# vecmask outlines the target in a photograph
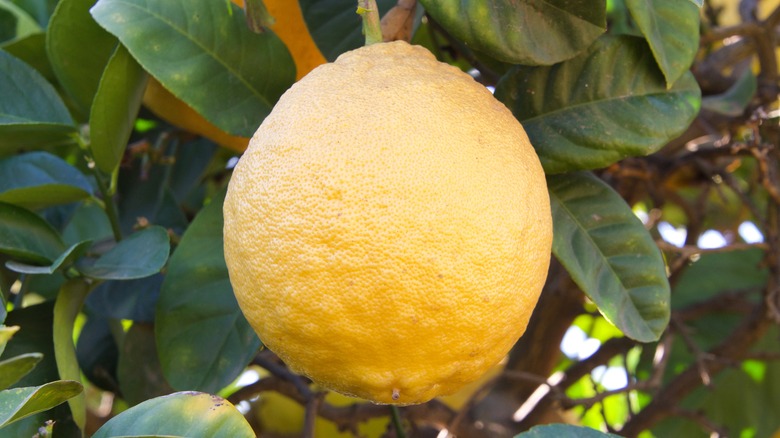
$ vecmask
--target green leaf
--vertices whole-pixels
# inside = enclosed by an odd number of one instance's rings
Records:
[[[702,100],[702,109],[710,111],[730,117],[737,117],[743,114],[744,110],[751,101],[757,90],[757,78],[750,69],[746,69],[730,88],[724,94],[705,96]]]
[[[120,436],[157,435],[232,437],[230,438],[255,437],[255,433],[239,411],[228,401],[217,396],[195,392],[181,392],[148,400],[123,412],[110,420],[95,433],[92,438],[104,438]]]
[[[89,14],[89,9],[96,0],[61,0],[52,16],[47,33],[47,50],[54,70],[61,85],[74,100],[82,116],[86,119],[89,114],[104,69],[117,44],[116,38],[101,28]]]
[[[0,22],[3,26],[0,26],[0,44],[5,45],[11,42],[25,38],[33,34],[40,33],[43,31],[36,21],[25,11],[13,3],[8,0],[0,0]]]
[[[0,93],[3,97],[0,101],[0,155],[21,148],[29,148],[56,142],[64,142],[76,129],[67,109],[55,90],[35,69],[0,49]]]
[[[627,36],[606,36],[599,39],[586,53],[552,67],[530,67],[518,66],[501,79],[496,88],[496,97],[507,105],[522,124],[539,155],[546,173],[555,173],[604,167],[626,157],[650,154],[683,132],[697,115],[700,101],[700,90],[693,76],[688,72],[671,89],[667,89],[662,76],[643,39]]]
[[[92,265],[79,266],[79,270],[86,276],[97,279],[106,280],[125,280],[143,278],[158,273],[168,259],[170,248],[169,237],[166,230],[159,226],[152,226],[135,233],[120,242],[114,247],[95,261]]]
[[[1,428],[30,415],[47,410],[58,405],[82,392],[83,388],[81,384],[75,381],[61,380],[34,387],[17,388],[0,391],[0,428]]]
[[[171,260],[158,303],[156,324],[157,340],[162,368],[170,384],[175,388],[185,388],[217,392],[235,379],[254,356],[260,345],[260,341],[241,313],[232,291],[224,259],[222,233],[223,224],[222,207],[224,196],[224,192],[201,211],[187,230]]]
[[[149,399],[174,392],[163,375],[158,356],[155,340],[154,328],[152,324],[135,322],[127,332],[123,340],[119,354],[119,359],[117,369],[117,375],[123,398],[130,406],[135,405]]]
[[[14,261],[8,261],[6,264],[7,268],[18,273],[45,275],[51,275],[62,267],[67,267],[72,264],[88,250],[93,242],[89,241],[83,241],[72,245],[67,249],[56,259],[49,265],[45,266],[31,265]]]
[[[358,48],[364,45],[365,39],[362,33],[361,20],[360,16],[355,12],[356,4],[354,0],[299,0],[300,7],[309,32],[323,56],[329,61],[334,61],[341,53]],[[392,7],[396,5],[396,0],[376,0],[380,15],[384,14]]]
[[[62,232],[62,237],[66,244],[74,244],[86,240],[99,241],[113,239],[113,234],[108,216],[102,208],[95,202],[82,202],[73,213],[70,221]]]
[[[29,387],[42,385],[60,379],[56,364],[53,343],[53,301],[48,301],[43,303],[15,309],[9,312],[6,324],[23,327],[8,344],[5,351],[0,359],[8,359],[19,355],[31,353],[43,353],[43,358],[33,370],[13,386],[18,387]],[[72,418],[69,406],[65,404],[61,404],[53,409],[35,414],[15,422],[1,430],[0,435],[12,437],[30,437],[37,433],[40,426],[47,420],[54,420],[57,424],[57,429],[65,436],[75,436],[79,431]]]
[[[606,438],[612,437],[621,438],[617,435],[606,433],[586,427],[563,424],[550,424],[548,425],[536,426],[527,431],[516,436],[516,438]]]
[[[0,202],[0,253],[6,254],[20,261],[43,264],[49,264],[67,249],[57,232],[44,220],[29,210],[10,204]]]
[[[155,308],[160,292],[164,276],[160,273],[148,277],[131,280],[124,280],[106,281],[97,286],[89,296],[87,302],[88,307],[92,310],[98,312],[101,316],[109,318],[131,320],[135,322],[153,322],[155,318]]]
[[[592,174],[584,172],[548,177],[554,228],[553,253],[566,269],[574,281],[597,306],[602,314],[629,337],[642,342],[650,342],[658,339],[667,325],[670,317],[670,289],[662,256],[649,233],[622,198],[607,185]]]
[[[0,325],[0,355],[3,352],[6,345],[14,335],[15,333],[19,331],[20,327],[18,326],[10,326]]]
[[[54,10],[58,0],[11,0],[16,4],[26,11],[31,16],[35,18],[38,23],[42,28],[46,28],[50,17]]]
[[[168,0],[163,2],[154,0],[101,0],[90,10],[97,22],[120,39],[139,63],[177,97],[187,103],[211,122],[225,131],[234,135],[251,136],[282,94],[294,82],[295,70],[294,63],[285,45],[270,30],[257,35],[249,30],[239,9],[233,5],[232,14],[221,1]]]
[[[92,153],[95,163],[99,169],[109,174],[113,172],[120,162],[133,129],[135,120],[140,107],[147,80],[147,74],[131,56],[124,46],[119,45],[109,60],[102,77],[90,113],[90,142]]]
[[[0,161],[0,202],[5,202],[33,209],[53,205],[70,203],[91,197],[93,190],[89,182],[81,172],[60,158],[47,152],[40,152],[36,151],[10,157]]]
[[[78,381],[82,377],[77,359],[73,337],[75,321],[83,305],[85,299],[90,290],[91,286],[82,279],[74,279],[67,282],[61,287],[56,300],[53,313],[54,349],[59,378]],[[83,430],[86,422],[86,399],[83,393],[68,400],[75,423]]]
[[[28,353],[4,360],[0,362],[0,389],[6,389],[15,383],[30,372],[44,356],[40,353]]]
[[[46,34],[42,33],[36,33],[15,41],[2,47],[7,52],[32,67],[42,75],[48,82],[52,83],[56,81],[56,77],[54,73],[47,55],[45,45]]]
[[[606,30],[606,1],[595,2],[584,0],[527,0],[523,1],[509,0],[492,0],[468,2],[452,1],[420,0],[427,12],[450,33],[470,46],[499,60],[514,64],[537,65],[549,65],[571,58],[586,48]]]
[[[627,7],[638,27],[649,43],[652,52],[666,79],[667,86],[671,87],[690,68],[699,46],[699,10],[696,5],[678,0],[626,0]]]

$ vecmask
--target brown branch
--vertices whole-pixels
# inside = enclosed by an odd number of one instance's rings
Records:
[[[703,412],[686,410],[684,409],[675,407],[673,410],[673,414],[680,417],[686,418],[698,424],[704,431],[719,437],[725,437],[729,435],[726,430],[716,424],[702,413]]]
[[[698,366],[695,364],[690,366],[654,395],[653,400],[632,418],[626,422],[619,432],[622,436],[633,437],[665,418],[674,414],[678,402],[699,386],[701,379]],[[771,321],[766,316],[766,309],[763,303],[756,307],[750,317],[726,339],[708,352],[711,357],[726,358],[738,358],[744,356],[749,348],[760,339],[771,325]],[[724,361],[714,361],[709,364],[708,371],[710,375],[714,375],[723,370],[728,364]]]

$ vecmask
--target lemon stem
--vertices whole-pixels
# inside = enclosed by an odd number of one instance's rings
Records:
[[[406,438],[406,434],[403,428],[402,422],[401,420],[400,411],[398,407],[394,405],[391,405],[392,420],[396,433],[396,438]]]
[[[357,13],[362,17],[363,31],[365,38],[365,46],[381,42],[383,41],[379,14],[376,0],[358,0]]]

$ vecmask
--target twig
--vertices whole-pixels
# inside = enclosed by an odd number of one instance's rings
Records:
[[[673,414],[690,420],[696,423],[712,436],[721,437],[725,437],[729,435],[724,429],[716,424],[704,415],[704,413],[697,411],[692,411],[676,407],[672,411]]]
[[[681,338],[689,350],[694,356],[694,358],[702,384],[708,387],[711,385],[711,375],[707,367],[705,362],[713,358],[712,355],[702,351],[692,338],[691,338],[688,327],[673,314],[669,324]]]

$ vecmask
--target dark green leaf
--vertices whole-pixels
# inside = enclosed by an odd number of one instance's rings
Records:
[[[585,49],[606,30],[606,1],[594,2],[586,0],[493,0],[466,2],[420,0],[427,12],[450,33],[470,46],[499,60],[515,64],[536,65],[548,65],[568,59]]]
[[[15,41],[3,47],[8,53],[21,60],[32,67],[37,71],[49,82],[55,82],[56,78],[47,55],[45,44],[46,35],[43,33],[36,33]]]
[[[670,291],[663,258],[651,236],[623,199],[606,184],[591,174],[585,172],[548,177],[554,227],[553,252],[577,284],[598,307],[602,314],[628,336],[641,342],[656,341],[667,326],[670,316]]]
[[[60,158],[47,152],[31,152],[13,156],[0,161],[0,194],[0,201],[18,205],[33,209],[51,205],[71,203],[91,196],[93,190],[89,182],[81,172]]]
[[[685,130],[699,112],[700,90],[692,74],[686,73],[671,89],[667,89],[662,76],[643,39],[627,36],[606,36],[599,39],[586,53],[551,67],[516,67],[498,83],[495,96],[507,105],[522,123],[548,174],[603,167],[629,156],[646,155],[652,153]]]
[[[362,33],[361,20],[360,16],[355,12],[356,4],[353,0],[298,0],[310,34],[323,55],[329,61],[334,61],[341,53],[358,48],[364,45],[365,38]],[[396,4],[396,0],[378,0],[377,4],[381,16]]]
[[[295,70],[292,58],[283,43],[270,30],[257,35],[249,30],[238,8],[234,6],[232,15],[223,1],[208,1],[170,0],[162,2],[154,0],[100,0],[91,11],[97,22],[119,38],[141,65],[170,91],[220,128],[234,135],[251,136],[282,94],[294,82]]]
[[[8,388],[30,372],[40,361],[43,357],[43,355],[39,353],[28,353],[4,360],[0,362],[0,390]]]
[[[0,428],[30,415],[50,409],[81,393],[83,388],[80,382],[63,380],[49,383],[35,387],[18,388],[0,391]]]
[[[133,234],[120,242],[113,248],[96,260],[93,265],[80,266],[79,270],[86,276],[97,279],[108,280],[127,280],[147,277],[158,273],[167,260],[170,250],[169,237],[166,230],[159,226],[152,226]]]
[[[117,39],[100,27],[89,14],[89,9],[96,0],[61,0],[52,16],[47,35],[47,49],[52,65],[61,85],[74,100],[84,119],[88,117],[104,69],[117,44]]]
[[[147,80],[147,75],[141,67],[131,56],[124,46],[119,45],[107,64],[96,93],[90,114],[90,142],[93,158],[98,168],[107,173],[111,174],[120,162],[133,129],[137,113],[140,107]]]
[[[54,348],[56,363],[60,378],[78,381],[82,378],[76,354],[73,338],[75,320],[81,310],[84,301],[91,288],[83,279],[74,279],[67,282],[61,287],[55,303],[53,320],[54,332]],[[86,399],[83,393],[68,400],[74,420],[80,429],[84,428],[86,421]]]
[[[88,380],[101,389],[115,393],[119,391],[116,373],[118,358],[118,351],[117,340],[112,332],[112,323],[115,329],[122,330],[119,321],[112,321],[108,318],[85,309],[88,316],[87,322],[83,325],[77,341],[76,354],[80,368]]]
[[[4,96],[0,101],[0,154],[20,148],[27,148],[55,142],[64,142],[76,129],[67,109],[55,90],[35,69],[0,49],[0,96]]]
[[[120,352],[117,373],[123,398],[129,405],[135,405],[149,399],[174,392],[163,376],[156,347],[154,328],[152,324],[140,323],[134,323],[127,332],[122,344]]]
[[[120,225],[123,233],[131,233],[140,217],[151,223],[160,225],[170,229],[179,234],[183,232],[189,222],[179,207],[169,188],[173,174],[171,167],[177,168],[177,164],[169,164],[177,161],[178,154],[165,155],[171,159],[148,167],[141,158],[136,159],[126,165],[120,173],[118,180],[119,191],[123,195],[118,200],[118,207],[120,214]]]
[[[187,230],[171,260],[158,303],[156,325],[160,360],[167,379],[174,388],[185,388],[217,392],[236,378],[255,354],[260,345],[258,338],[241,313],[232,291],[224,259],[222,233],[223,222],[222,207],[224,196],[223,192],[201,211]]]
[[[608,438],[612,437],[617,438],[621,438],[617,435],[606,433],[593,429],[585,427],[566,424],[550,424],[548,425],[536,426],[531,429],[516,436],[516,438]]]
[[[88,250],[91,245],[91,241],[83,241],[72,245],[67,249],[56,259],[48,266],[31,265],[13,261],[6,262],[6,266],[13,271],[20,273],[50,275],[62,267],[66,267],[72,264]]]
[[[43,358],[33,370],[13,386],[18,387],[26,387],[42,385],[60,379],[57,369],[53,345],[53,301],[48,301],[43,303],[15,309],[8,314],[6,324],[23,327],[8,344],[0,359],[6,359],[29,353],[43,353]],[[56,429],[62,432],[63,436],[75,436],[79,431],[73,422],[69,406],[65,404],[61,404],[53,409],[30,416],[3,428],[0,435],[11,437],[30,437],[37,433],[40,426],[47,420],[52,420],[56,422]],[[35,276],[43,278],[47,276]]]
[[[7,254],[19,261],[44,264],[49,264],[56,259],[67,249],[57,232],[49,224],[32,212],[17,206],[0,202],[0,253]]]
[[[30,15],[35,18],[38,23],[42,28],[46,28],[50,18],[57,4],[58,0],[11,0],[16,4],[26,11]]]
[[[88,297],[87,304],[89,308],[105,317],[143,322],[153,322],[155,318],[155,307],[159,296],[163,278],[163,274],[156,274],[149,277],[134,280],[108,281],[101,283]]]
[[[737,117],[743,114],[744,110],[751,101],[757,90],[757,78],[750,69],[746,69],[743,73],[725,93],[718,95],[712,95],[703,97],[702,102],[702,108],[717,113],[730,117]]]
[[[91,240],[96,242],[109,239],[113,239],[113,234],[109,220],[104,210],[100,206],[93,202],[85,202],[80,204],[73,213],[71,218],[65,227],[62,233],[62,237],[66,244],[72,244],[87,240]]]
[[[699,46],[699,10],[694,4],[677,0],[626,0],[627,7],[638,27],[649,43],[652,52],[666,79],[667,86],[671,87],[691,66]]]
[[[678,309],[700,302],[705,302],[722,293],[764,288],[767,284],[769,273],[763,262],[765,255],[762,249],[751,249],[739,251],[731,251],[723,253],[709,253],[703,254],[694,262],[683,271],[675,285],[673,296],[673,308]]]
[[[0,45],[5,45],[16,40],[22,39],[34,34],[42,32],[41,28],[38,24],[28,13],[11,2],[5,1],[0,1]]]
[[[194,392],[181,392],[148,400],[125,411],[110,420],[94,434],[92,438],[104,438],[120,436],[147,435],[152,434],[190,436],[215,436],[236,438],[255,437],[255,433],[239,411],[228,401],[217,396]]]

